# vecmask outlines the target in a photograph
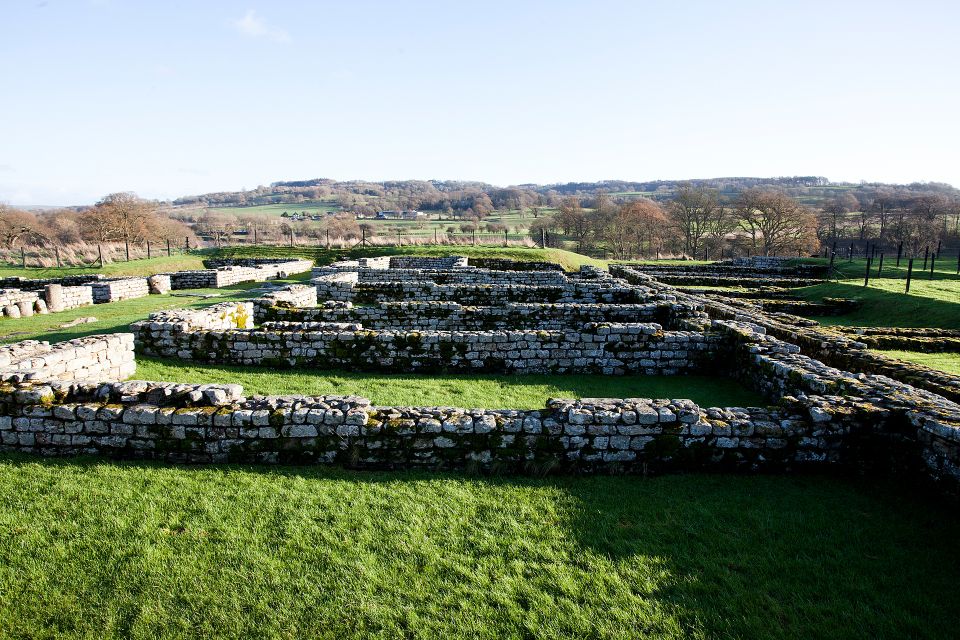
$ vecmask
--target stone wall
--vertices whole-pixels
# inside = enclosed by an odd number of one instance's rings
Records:
[[[40,381],[113,380],[124,380],[135,373],[134,348],[134,335],[127,333],[97,335],[54,344],[38,341],[27,341],[0,346],[0,380],[7,382]]]
[[[311,260],[292,260],[281,262],[275,262],[253,266],[229,266],[212,269],[183,271],[166,274],[170,276],[172,289],[219,288],[246,282],[261,282],[271,279],[287,277],[292,274],[301,273],[310,270],[313,264]]]
[[[256,321],[319,322],[357,323],[369,329],[446,330],[535,329],[564,329],[592,322],[636,323],[655,322],[667,327],[673,327],[677,318],[693,316],[699,312],[687,305],[663,301],[640,304],[561,304],[507,303],[496,306],[468,306],[453,302],[387,302],[367,307],[359,307],[348,304],[337,307],[316,307],[315,288],[313,303],[300,302],[282,306],[267,304],[268,300],[256,300]]]
[[[28,291],[42,291],[47,285],[54,284],[58,284],[64,286],[78,286],[87,284],[101,280],[105,277],[101,274],[88,274],[51,278],[36,279],[24,278],[18,276],[5,278],[0,278],[0,288],[13,288]]]
[[[107,303],[136,298],[145,297],[150,294],[150,289],[146,278],[127,278],[93,283],[91,287],[93,300],[95,304]]]
[[[835,464],[841,460],[841,442],[848,416],[829,423],[811,421],[802,407],[703,409],[686,400],[551,400],[543,410],[492,410],[445,407],[373,407],[365,398],[329,396],[243,397],[238,385],[186,385],[140,382],[97,385],[34,385],[0,392],[0,448],[46,455],[100,454],[115,457],[151,458],[176,462],[263,462],[336,463],[353,467],[441,468],[531,472],[617,470],[639,472],[701,468],[787,469],[804,465]]]
[[[92,287],[87,285],[75,286],[64,286],[53,284],[55,285],[48,285],[45,289],[45,297],[48,307],[51,312],[57,312],[94,304]]]
[[[412,331],[308,327],[299,323],[272,324],[271,328],[243,331],[229,330],[243,325],[230,322],[232,311],[211,312],[161,312],[133,325],[139,353],[211,363],[278,366],[305,366],[356,370],[401,372],[418,371],[552,373],[591,372],[618,375],[631,373],[666,375],[709,369],[719,343],[715,336],[693,331],[665,331],[656,323],[588,323],[581,328],[562,331]],[[219,318],[219,327],[210,321],[211,316]]]

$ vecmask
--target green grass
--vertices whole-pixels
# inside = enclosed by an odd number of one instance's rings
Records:
[[[825,297],[859,298],[863,304],[859,310],[840,316],[814,317],[820,322],[827,325],[955,328],[960,328],[960,280],[944,279],[930,281],[916,280],[911,283],[911,290],[909,294],[904,293],[904,281],[891,279],[871,280],[869,287],[863,287],[862,281],[849,280],[826,283],[794,290],[797,295],[807,300],[818,301]]]
[[[500,258],[524,261],[547,261],[556,263],[568,270],[578,270],[582,264],[605,268],[608,264],[604,261],[561,249],[545,249],[518,247],[466,246],[422,246],[400,247],[359,247],[349,250],[328,250],[323,247],[313,246],[286,247],[280,246],[245,246],[225,248],[212,252],[210,257],[302,257],[312,259],[318,264],[328,264],[337,260],[390,255],[445,256],[453,255],[483,258]]]
[[[212,207],[205,210],[216,213],[223,213],[242,216],[247,215],[259,215],[280,217],[285,211],[291,214],[306,212],[310,215],[341,210],[335,199],[297,203],[275,204],[244,207]]]
[[[191,253],[146,259],[133,260],[129,262],[117,262],[105,264],[103,268],[96,267],[24,268],[4,266],[0,267],[0,277],[12,277],[17,276],[37,279],[100,273],[106,276],[145,276],[165,272],[200,269],[204,268],[202,262],[209,252],[205,251],[191,251]]]
[[[127,331],[131,323],[148,317],[151,312],[167,309],[194,308],[259,296],[263,293],[255,291],[262,283],[245,283],[224,288],[178,291],[174,293],[189,294],[190,298],[177,295],[152,295],[141,298],[77,308],[58,313],[15,319],[0,317],[0,343],[31,339],[36,339],[54,342],[72,339],[94,334]],[[63,324],[80,317],[97,317],[97,322],[78,325],[71,328],[59,328]],[[220,294],[215,298],[201,299],[202,294]]]
[[[960,615],[955,589],[958,577],[960,524],[955,511],[924,504],[900,488],[858,485],[834,478],[700,475],[641,477],[488,478],[420,473],[364,473],[314,467],[181,467],[145,464],[50,460],[0,456],[0,635],[7,637],[390,638],[952,638]]]
[[[882,355],[919,364],[953,374],[960,375],[960,353],[929,353],[909,351],[893,350],[877,351]]]
[[[247,394],[275,395],[294,394],[319,395],[358,395],[369,398],[377,405],[446,406],[522,409],[542,409],[548,398],[614,397],[684,398],[693,400],[702,406],[763,406],[767,404],[761,397],[729,379],[709,376],[641,376],[563,375],[379,374],[303,368],[284,370],[256,367],[194,364],[173,360],[138,358],[137,379],[197,383],[235,383],[243,385]]]

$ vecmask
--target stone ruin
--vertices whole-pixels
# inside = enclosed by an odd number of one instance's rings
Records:
[[[162,311],[133,326],[134,335],[97,336],[50,347],[14,346],[7,360],[0,353],[0,440],[3,448],[45,455],[94,454],[185,462],[335,463],[358,468],[465,468],[520,472],[654,472],[672,470],[779,470],[868,468],[926,478],[950,493],[960,488],[960,409],[956,381],[918,377],[915,372],[890,367],[851,335],[684,291],[659,279],[661,274],[631,265],[613,265],[609,272],[588,268],[569,274],[550,266],[456,258],[390,258],[344,261],[314,269],[311,285],[294,285],[248,302],[220,304],[198,310]],[[504,410],[373,405],[368,399],[354,396],[246,396],[238,385],[126,381],[135,352],[201,363],[350,369],[355,371],[681,375],[694,372],[730,377],[764,396],[765,407],[701,407],[685,399],[605,398],[549,401],[539,410]],[[105,342],[103,363],[73,375],[45,353],[91,348]],[[749,275],[750,265],[731,265],[742,277],[761,279],[770,264]],[[812,274],[784,272],[782,280],[808,279]]]

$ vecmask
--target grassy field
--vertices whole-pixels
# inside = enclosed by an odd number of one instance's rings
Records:
[[[164,272],[199,269],[203,268],[202,261],[210,252],[201,250],[184,254],[146,259],[132,260],[128,262],[116,262],[105,264],[103,268],[92,267],[33,268],[23,269],[19,267],[0,266],[0,277],[12,277],[17,276],[37,279],[100,273],[106,276],[117,276],[121,275],[138,276],[145,276]]]
[[[495,409],[543,409],[548,398],[616,397],[684,398],[693,400],[702,406],[762,406],[767,404],[761,397],[727,378],[704,376],[644,376],[560,375],[382,374],[299,368],[279,371],[271,368],[192,364],[171,360],[138,358],[137,379],[200,383],[240,383],[248,394],[274,395],[295,394],[320,395],[361,395],[380,405],[484,407]]]
[[[926,505],[900,488],[857,485],[837,478],[692,475],[660,477],[490,478],[420,473],[365,473],[313,467],[181,467],[145,464],[47,460],[0,456],[0,635],[7,637],[147,637],[488,638],[952,638],[960,615],[955,589],[958,577],[960,522],[955,511]]]
[[[147,318],[150,313],[165,309],[194,308],[262,295],[262,291],[258,292],[259,283],[246,283],[224,288],[192,290],[174,293],[187,295],[155,295],[112,303],[82,307],[53,314],[41,315],[18,319],[0,318],[0,342],[9,342],[30,339],[36,339],[57,342],[94,334],[127,331],[129,326],[133,322]],[[98,322],[81,324],[70,328],[61,328],[63,324],[80,317],[96,317]],[[215,298],[205,298],[201,296],[216,294]]]
[[[909,351],[891,350],[876,352],[886,356],[912,362],[960,376],[960,353],[929,353]]]
[[[241,216],[252,215],[259,215],[280,217],[284,211],[291,214],[305,212],[310,215],[317,214],[323,214],[334,211],[339,211],[340,207],[335,199],[308,202],[262,205],[246,207],[213,207],[206,209],[212,212],[223,213]]]

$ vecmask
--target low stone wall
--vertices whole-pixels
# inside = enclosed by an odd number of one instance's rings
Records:
[[[561,285],[534,286],[517,284],[438,284],[427,281],[415,281],[359,282],[356,272],[343,272],[324,275],[314,279],[313,283],[317,286],[319,299],[350,301],[360,304],[372,304],[394,301],[442,301],[455,300],[463,304],[487,306],[508,302],[585,303],[613,303],[634,304],[652,301],[655,297],[642,288],[625,286],[614,281],[576,281]]]
[[[38,341],[27,341],[0,346],[0,380],[5,382],[42,381],[64,380],[71,381],[88,379],[97,381],[125,379],[135,373],[134,348],[134,335],[129,333],[112,334],[92,336],[54,344]]]
[[[300,310],[314,310],[318,302],[316,286],[307,285],[291,285],[280,290],[268,293],[261,297],[253,300],[255,321],[260,322],[271,319],[278,319],[270,316],[279,316],[285,313],[295,313]]]
[[[146,278],[127,278],[94,283],[90,286],[92,291],[93,303],[98,304],[107,303],[136,298],[145,297],[150,294],[150,289]]]
[[[57,312],[94,304],[92,287],[83,285],[79,286],[63,286],[56,284],[46,286],[44,295],[48,307],[51,312]]]
[[[518,271],[522,272],[531,271],[564,271],[563,267],[556,263],[551,262],[533,261],[524,261],[495,258],[469,258],[467,263],[471,266],[483,269],[502,271]]]
[[[161,312],[133,325],[139,353],[213,363],[277,366],[305,366],[375,371],[440,371],[550,373],[591,372],[619,375],[632,373],[672,375],[697,369],[708,370],[719,343],[715,336],[693,331],[665,331],[656,323],[587,323],[582,329],[561,331],[471,331],[343,330],[308,328],[298,323],[284,324],[285,330],[229,330],[246,325],[232,321],[236,313],[223,304],[224,309],[207,312]],[[247,312],[240,313],[247,320]]]
[[[810,422],[802,408],[701,408],[686,400],[551,400],[543,410],[471,410],[449,407],[378,407],[363,398],[334,396],[245,398],[237,385],[180,385],[143,382],[98,385],[40,386],[0,392],[0,449],[51,455],[99,454],[114,457],[152,458],[174,462],[257,462],[338,463],[350,467],[463,468],[526,472],[619,470],[639,472],[707,468],[779,469],[839,462],[844,423]]]
[[[172,289],[219,288],[247,282],[261,282],[271,279],[287,277],[292,274],[301,273],[310,270],[313,264],[311,260],[291,260],[293,261],[276,262],[254,266],[228,266],[214,269],[183,271],[166,274],[170,276]]]
[[[5,278],[0,278],[0,288],[12,288],[27,291],[43,291],[47,285],[56,284],[63,286],[77,286],[84,285],[101,280],[105,277],[101,274],[86,274],[60,277],[39,279],[23,278],[18,276]]]
[[[591,322],[638,323],[654,322],[672,328],[678,319],[695,315],[699,312],[687,305],[663,301],[640,304],[555,304],[511,303],[495,306],[467,306],[452,302],[387,302],[368,307],[345,306],[333,307],[316,307],[315,288],[313,303],[306,303],[301,299],[291,305],[279,306],[268,304],[269,300],[256,300],[256,321],[319,322],[357,323],[369,329],[443,330],[538,329],[551,329],[558,330],[580,326]]]
[[[960,330],[954,330],[930,328],[863,327],[830,327],[829,331],[840,334],[864,344],[873,349],[886,350],[899,350],[916,351],[930,353],[941,353],[945,352],[960,353]]]
[[[468,266],[468,259],[461,256],[435,257],[405,256],[392,256],[387,259],[388,268],[393,269],[451,269]],[[366,259],[366,266],[373,266],[371,261],[377,259]]]

